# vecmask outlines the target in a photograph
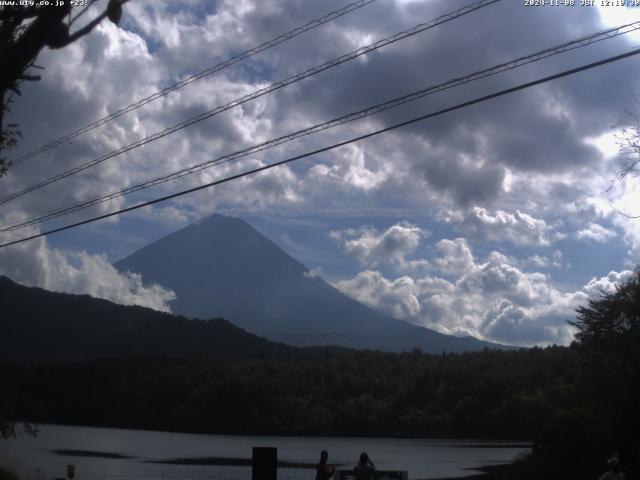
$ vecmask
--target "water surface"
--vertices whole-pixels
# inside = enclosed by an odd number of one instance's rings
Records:
[[[247,480],[251,478],[251,467],[241,463],[251,458],[253,446],[278,447],[278,461],[296,464],[313,464],[318,461],[320,450],[329,450],[329,463],[341,464],[341,468],[352,468],[362,451],[366,451],[380,470],[408,470],[410,479],[421,479],[455,477],[474,474],[473,468],[511,462],[519,455],[529,450],[526,445],[505,442],[466,440],[306,437],[273,437],[187,434],[137,430],[51,425],[41,425],[37,438],[26,437],[0,442],[0,463],[16,468],[24,480],[49,480],[66,477],[66,464],[76,464],[76,480]],[[307,466],[294,468],[278,468],[278,478],[284,480],[314,480],[315,472]],[[188,459],[180,464],[169,463],[176,459]]]

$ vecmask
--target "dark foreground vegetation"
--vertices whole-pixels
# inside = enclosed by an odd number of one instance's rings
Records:
[[[576,369],[576,351],[559,347],[545,350],[535,349],[520,352],[490,351],[478,353],[435,356],[419,354],[391,354],[375,352],[328,353],[322,358],[295,356],[224,361],[201,358],[150,358],[104,359],[90,362],[31,366],[1,366],[0,372],[5,384],[20,394],[33,414],[39,421],[202,432],[307,435],[453,437],[532,438],[541,422],[550,417],[559,406],[569,402]]]
[[[593,478],[604,470],[606,460],[612,451],[618,451],[629,478],[635,478],[640,472],[640,279],[637,273],[631,281],[577,312],[577,339],[572,346],[514,351],[487,351],[464,354],[425,355],[419,352],[400,354],[332,350],[259,352],[243,358],[216,358],[205,354],[175,357],[150,355],[74,362],[0,365],[4,395],[24,420],[199,432],[369,436],[452,437],[535,439],[532,455],[508,469],[492,470],[493,478]]]

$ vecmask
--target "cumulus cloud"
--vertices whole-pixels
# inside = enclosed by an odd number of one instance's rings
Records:
[[[576,235],[578,239],[587,239],[595,241],[600,243],[605,242],[617,236],[617,233],[614,231],[606,228],[599,224],[595,223],[590,223],[587,227],[577,232]]]
[[[561,224],[550,225],[542,218],[538,218],[519,210],[508,212],[500,209],[493,211],[480,207],[474,207],[469,210],[450,217],[451,222],[467,235],[475,238],[509,242],[518,245],[547,246],[557,240],[564,238],[566,235],[560,231]]]
[[[0,273],[19,283],[29,286],[34,286],[57,292],[86,294],[124,305],[138,305],[170,313],[169,302],[177,298],[175,293],[156,284],[146,285],[139,274],[125,273],[118,272],[103,255],[92,255],[82,251],[68,251],[52,248],[43,238],[0,249]],[[5,241],[12,237],[4,235],[1,239]]]
[[[311,167],[309,174],[310,180],[336,184],[358,189],[364,192],[370,191],[380,187],[393,175],[392,167],[388,162],[377,159],[376,155],[365,151],[361,146],[351,145],[336,155],[336,162],[331,165],[321,164]]]
[[[459,276],[469,271],[474,266],[474,260],[469,246],[466,240],[462,238],[458,238],[454,240],[444,239],[438,242],[435,246],[436,256],[433,260],[433,264],[443,273],[447,275]]]
[[[330,232],[330,237],[336,240],[345,253],[356,258],[364,265],[374,267],[386,263],[398,266],[403,266],[407,264],[407,256],[413,253],[418,247],[426,232],[417,226],[406,222],[403,222],[392,226],[383,232],[369,226],[362,227],[358,229],[337,230]]]
[[[556,249],[552,253],[551,257],[544,256],[536,254],[529,257],[524,261],[524,264],[536,268],[547,268],[551,266],[558,268],[562,268],[562,258],[563,256],[561,251]]]
[[[629,281],[633,275],[632,271],[624,270],[626,271],[619,272],[611,271],[605,276],[598,278],[594,277],[583,287],[582,291],[591,299],[596,299],[603,294],[613,294],[619,284]]]
[[[352,279],[336,282],[335,286],[342,291],[363,303],[374,307],[397,318],[403,318],[418,315],[422,307],[417,295],[418,290],[414,280],[410,277],[404,276],[392,281],[386,279],[380,272],[367,270],[360,273]]]
[[[316,267],[305,271],[306,272],[303,272],[303,277],[312,279],[321,278],[323,271],[322,267]]]
[[[575,318],[575,309],[589,300],[598,298],[602,292],[612,292],[618,284],[631,277],[631,271],[611,272],[603,277],[592,279],[579,290],[563,290],[553,285],[551,278],[541,272],[524,270],[514,264],[512,259],[495,250],[481,260],[475,259],[466,240],[459,238],[452,240],[444,239],[438,243],[433,263],[440,272],[450,275],[448,280],[433,274],[415,278],[405,275],[395,280],[386,279],[380,272],[367,270],[350,279],[336,282],[335,286],[347,294],[372,307],[401,319],[405,319],[449,334],[470,334],[483,339],[520,345],[541,344],[567,344],[573,339],[574,330],[566,321]]]

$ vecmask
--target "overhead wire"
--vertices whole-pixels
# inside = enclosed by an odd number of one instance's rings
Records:
[[[34,239],[39,238],[128,212],[192,193],[254,174],[344,146],[438,116],[519,91],[554,80],[568,76],[640,54],[640,48],[628,52],[607,58],[525,83],[464,102],[430,113],[423,115],[337,143],[247,171],[151,200],[71,224],[0,244],[0,248],[18,244]]]
[[[557,45],[481,70],[434,85],[324,122],[227,154],[127,187],[120,190],[104,194],[98,197],[40,215],[31,217],[13,225],[0,227],[0,232],[14,231],[101,204],[119,197],[164,183],[259,152],[314,133],[358,120],[425,97],[429,95],[510,70],[588,45],[635,31],[640,29],[640,21],[604,30]]]
[[[9,162],[9,167],[16,166],[33,157],[50,150],[71,140],[76,137],[102,126],[128,113],[195,82],[229,67],[235,64],[278,45],[354,11],[376,1],[377,0],[359,0],[339,9],[328,13],[323,16],[291,30],[257,46],[233,56],[226,60],[203,70],[197,74],[193,74],[174,84],[139,100],[104,117],[54,140]]]
[[[502,0],[480,0],[442,15],[432,20],[417,25],[380,40],[374,43],[358,49],[291,76],[282,81],[276,82],[267,87],[255,91],[242,97],[203,113],[144,138],[133,143],[75,167],[48,179],[32,185],[0,199],[0,206],[33,191],[56,182],[92,167],[121,154],[142,146],[212,117],[218,114],[319,73],[371,52],[445,23],[498,2]]]

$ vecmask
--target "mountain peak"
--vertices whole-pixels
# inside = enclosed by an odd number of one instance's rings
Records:
[[[117,269],[141,274],[145,282],[157,283],[174,291],[178,298],[170,303],[175,313],[194,318],[222,317],[243,328],[268,338],[301,346],[331,344],[350,347],[400,351],[418,348],[430,352],[473,350],[492,345],[475,339],[466,339],[448,336],[392,318],[363,305],[342,293],[322,280],[304,274],[309,270],[242,219],[214,214],[154,242],[115,264]]]

